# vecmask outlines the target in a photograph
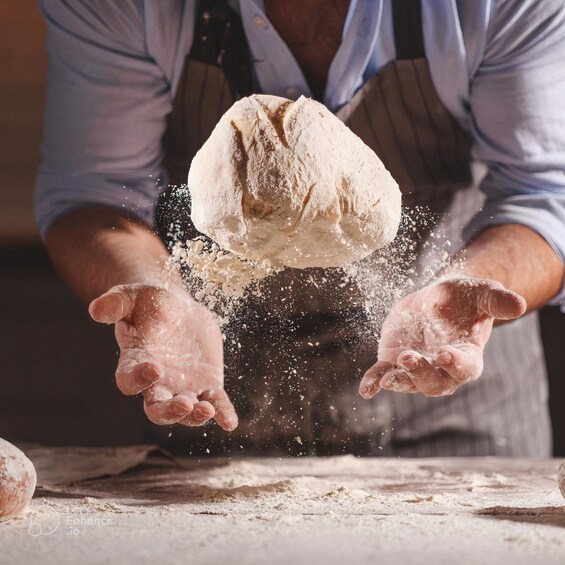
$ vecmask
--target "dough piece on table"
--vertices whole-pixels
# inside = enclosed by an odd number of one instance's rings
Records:
[[[322,104],[302,97],[295,102],[275,96],[255,95],[236,102],[220,120],[209,138],[191,162],[188,181],[192,204],[191,217],[196,228],[223,247],[254,259],[269,259],[275,264],[298,268],[317,267],[336,267],[361,259],[394,240],[400,220],[401,194],[397,184],[374,152]]]
[[[8,442],[0,438],[0,521],[6,519],[14,517],[24,509],[32,498],[36,485],[36,471],[31,461],[27,458],[23,452]]]

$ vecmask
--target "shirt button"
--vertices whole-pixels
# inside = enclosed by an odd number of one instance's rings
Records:
[[[255,15],[252,19],[252,21],[255,26],[256,27],[261,30],[265,30],[268,26],[268,24],[266,20],[262,17],[258,15]]]
[[[295,99],[299,97],[302,93],[301,89],[295,86],[290,86],[292,87],[287,88],[286,93],[287,97],[291,99]]]

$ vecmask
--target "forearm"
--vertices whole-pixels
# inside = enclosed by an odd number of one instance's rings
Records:
[[[561,288],[564,274],[564,266],[549,244],[538,234],[529,228],[518,224],[507,224],[485,229],[457,257],[463,260],[463,271],[470,276],[498,281],[508,289],[516,292],[525,298],[528,306],[528,311],[541,307],[557,294]]]
[[[142,283],[163,286],[167,280],[166,265],[168,254],[163,244],[155,233],[148,227],[136,220],[128,218],[124,213],[110,208],[96,207],[89,207],[72,212],[54,223],[47,233],[46,244],[49,255],[62,278],[79,297],[86,303],[101,295],[113,286],[119,284]]]

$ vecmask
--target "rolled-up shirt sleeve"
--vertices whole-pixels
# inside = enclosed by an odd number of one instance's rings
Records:
[[[43,158],[36,180],[35,203],[36,220],[43,237],[56,219],[74,209],[94,205],[103,205],[123,210],[149,224],[153,223],[155,203],[165,180],[161,166],[162,158],[161,140],[171,103],[170,86],[161,69],[147,53],[144,32],[143,11],[138,0],[72,0],[40,0],[40,6],[48,27],[46,42],[49,58],[42,150]]]
[[[486,196],[485,205],[466,228],[465,235],[469,239],[487,227],[500,224],[517,223],[530,227],[542,236],[565,264],[565,6],[562,0],[539,2],[506,0],[493,3],[494,8],[484,60],[472,81],[470,97],[471,131],[474,138],[474,157],[486,164],[489,171],[480,186]],[[565,284],[560,293],[552,300],[553,304],[565,305]]]

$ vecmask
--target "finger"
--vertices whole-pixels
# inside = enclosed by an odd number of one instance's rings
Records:
[[[387,372],[380,382],[380,386],[382,389],[394,392],[400,392],[411,393],[418,392],[415,386],[412,382],[408,374],[403,370],[398,369],[394,369]]]
[[[409,350],[401,353],[398,358],[398,365],[408,373],[410,379],[418,391],[426,396],[431,397],[442,396],[452,394],[458,386],[456,382],[445,372],[432,366],[425,357],[414,351]]]
[[[141,362],[126,353],[121,355],[116,374],[116,383],[119,390],[126,395],[135,395],[140,393],[156,383],[159,379],[161,375],[160,369],[156,363],[152,361],[147,361]]]
[[[215,416],[215,409],[208,401],[201,401],[194,404],[192,411],[178,423],[188,426],[202,426]]]
[[[457,346],[445,346],[441,348],[436,356],[435,361],[452,379],[459,383],[466,383],[474,381],[482,374],[483,368],[483,361],[482,350],[477,346],[473,344],[462,344]]]
[[[153,423],[161,425],[173,424],[178,422],[185,418],[192,410],[195,402],[185,394],[173,396],[167,391],[163,387],[155,386],[144,392],[144,407],[146,415]]]
[[[488,315],[498,319],[504,319],[508,320],[517,318],[525,313],[527,306],[525,299],[517,293],[503,288],[499,288],[489,285],[485,285],[481,290],[478,297],[478,305],[480,309]]]
[[[133,310],[135,301],[131,290],[127,290],[122,286],[115,286],[107,292],[91,302],[89,306],[89,312],[91,316],[95,321],[108,324],[115,323],[131,315]]]
[[[393,365],[391,363],[384,361],[379,361],[367,370],[362,378],[359,387],[359,394],[367,400],[373,398],[380,390],[380,382],[387,371],[393,369]]]
[[[209,390],[206,391],[200,395],[200,400],[209,402],[215,408],[215,420],[225,431],[232,431],[238,427],[238,417],[233,405],[224,389],[220,388],[219,389]]]

